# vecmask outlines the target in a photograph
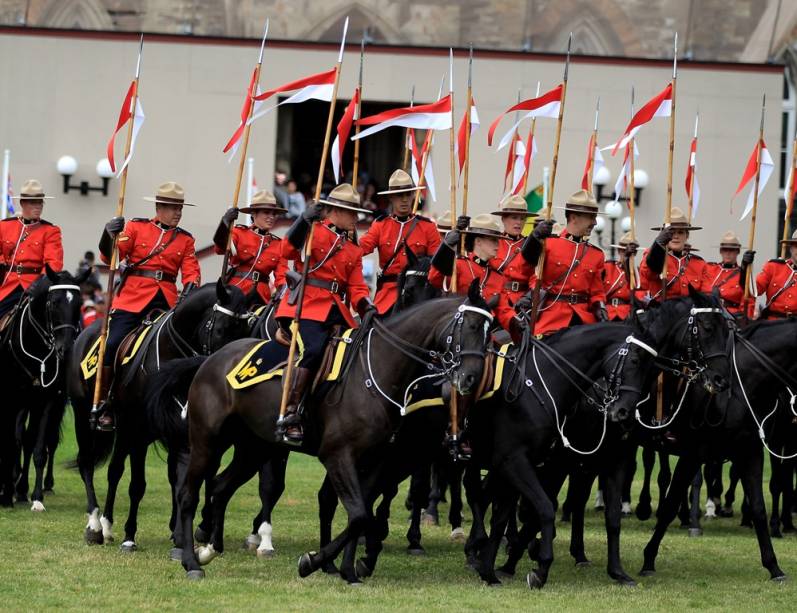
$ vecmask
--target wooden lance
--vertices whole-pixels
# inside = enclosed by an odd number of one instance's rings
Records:
[[[558,156],[564,112],[572,41],[573,37],[571,32],[568,41],[567,52],[563,79],[562,92],[555,136],[552,165],[549,183],[545,215],[545,220],[550,221],[552,217],[552,204],[554,196],[555,182],[558,163]],[[543,245],[537,267],[537,279],[532,296],[532,307],[530,317],[530,329],[533,331],[540,306],[540,292],[542,283],[545,260],[545,250]]]
[[[299,327],[308,272],[310,265],[311,249],[315,226],[315,222],[313,222],[307,235],[303,249],[304,257],[301,278],[298,288],[295,315],[290,325],[291,339],[287,362],[284,370],[282,394],[278,422],[278,426],[282,424],[286,409],[293,371],[299,332]],[[333,90],[330,103],[316,186],[313,203],[317,203],[320,200],[324,174],[330,142],[330,138],[336,103],[341,70],[349,21],[348,16],[344,23],[343,35],[340,47],[338,60],[335,70]]]
[[[764,125],[766,102],[766,94],[763,94],[758,145],[757,150],[756,172],[753,196],[753,205],[751,213],[751,221],[748,239],[748,251],[754,251],[754,245],[758,200],[758,195],[760,183],[761,162],[764,143]],[[746,270],[746,276],[744,282],[743,313],[747,315],[751,289],[752,266],[748,266]]]
[[[252,89],[249,93],[250,97],[246,123],[244,129],[241,147],[240,158],[233,195],[232,204],[233,208],[237,210],[246,160],[251,128],[249,121],[252,116],[255,103],[254,97],[257,95],[264,52],[264,49],[269,27],[269,20],[266,21],[257,63],[255,67]],[[227,236],[227,242],[221,272],[221,278],[226,280],[229,264],[229,260],[231,255],[232,237],[233,233],[231,229]]]
[[[664,223],[664,227],[670,226],[671,221],[672,199],[672,183],[675,129],[676,107],[677,62],[677,46],[678,36],[676,31],[674,38],[673,72],[671,84],[672,88],[671,113],[670,115],[669,138],[667,182],[667,197]],[[665,257],[661,277],[662,288],[661,295],[662,302],[666,300],[667,280],[667,273],[669,253],[669,249],[665,245]]]
[[[636,154],[635,143],[635,139],[631,138],[630,145],[628,199],[631,241],[636,241],[635,209],[635,158]],[[629,285],[632,291],[638,289],[638,283],[637,274],[633,253],[628,259],[628,265]],[[633,85],[631,91],[631,116],[633,119],[634,113],[635,93]]]
[[[364,36],[361,42],[359,74],[358,81],[358,100],[355,112],[355,120],[361,119],[363,76],[365,39]],[[356,138],[354,142],[352,181],[352,185],[356,192],[358,182],[360,147],[360,139]],[[361,128],[358,122],[355,126],[355,137],[360,133]]]
[[[595,150],[597,146],[598,140],[599,113],[600,111],[600,95],[597,98],[593,133],[591,140],[591,145],[588,157],[587,179],[588,183],[589,193],[594,194],[593,184],[595,161]]]
[[[782,239],[784,241],[789,240],[791,231],[790,222],[795,198],[797,195],[797,181],[795,181],[795,175],[797,172],[797,132],[794,138],[792,150],[792,160],[789,172],[791,177],[788,194],[787,193],[786,209]],[[785,260],[787,253],[787,244],[782,242],[780,258]]]
[[[472,115],[471,117],[473,103],[472,94],[472,78],[473,48],[471,44],[469,52],[468,77],[466,100],[465,125],[465,135],[463,173],[462,214],[466,216],[468,209],[469,167],[469,155]],[[465,238],[463,234],[460,239],[459,255],[465,255]]]
[[[118,234],[113,237],[105,301],[107,308],[107,315],[101,319],[101,326],[98,349],[94,391],[93,395],[92,414],[97,414],[100,403],[106,399],[101,398],[102,390],[103,365],[109,328],[110,315],[115,287],[115,278],[119,267],[118,244]],[[139,90],[141,61],[143,49],[143,32],[140,38],[139,50],[133,87],[133,94],[131,98],[130,115],[128,126],[123,158],[126,162],[131,149]],[[128,173],[130,165],[128,162],[124,167],[120,178],[119,191],[115,217],[123,217]]]

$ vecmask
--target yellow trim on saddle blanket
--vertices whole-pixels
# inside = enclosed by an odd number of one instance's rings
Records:
[[[355,329],[349,328],[341,335],[341,339],[336,346],[332,367],[325,380],[326,381],[334,382],[338,379],[346,352],[350,344],[349,340]]]
[[[258,351],[261,347],[267,343],[275,343],[278,341],[270,340],[266,340],[258,343],[249,351],[246,354],[226,376],[227,381],[233,389],[243,389],[274,378],[281,378],[284,370],[284,362],[279,365],[281,367],[262,373],[259,368],[262,360],[258,359],[253,362],[252,358]],[[302,360],[304,349],[304,345],[300,332],[297,337],[297,352],[296,363]]]
[[[88,352],[80,364],[82,375],[83,373],[84,380],[88,380],[96,374],[97,370],[97,365],[99,358],[99,352],[100,338],[99,336],[91,346]]]
[[[145,327],[136,339],[130,351],[122,360],[121,365],[124,365],[134,358],[146,337],[155,324],[165,313],[162,313],[149,325]]]

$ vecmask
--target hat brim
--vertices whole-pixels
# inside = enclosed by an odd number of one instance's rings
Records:
[[[788,238],[790,239],[780,240],[779,243],[782,244],[793,245],[797,245],[797,238]]]
[[[387,195],[403,193],[420,191],[426,189],[426,187],[414,186],[409,187],[394,189],[390,189],[383,191],[377,192],[378,195]]]
[[[637,248],[641,245],[637,242],[635,241],[631,243],[621,244],[610,244],[609,246],[610,248],[621,249],[625,250],[630,245],[635,245]]]
[[[465,229],[462,233],[466,235],[487,237],[499,239],[505,235],[503,233],[498,231],[485,229],[477,229]]]
[[[676,230],[684,230],[688,231],[697,230],[702,230],[704,227],[694,226],[689,225],[687,226],[678,225],[676,226],[669,226]],[[653,227],[649,229],[656,231],[660,231],[664,229],[664,226],[657,227]]]
[[[242,207],[238,209],[241,213],[250,214],[260,211],[272,211],[278,214],[284,213],[288,210],[278,205],[262,205],[260,206],[252,206]]]
[[[51,200],[56,198],[52,196],[40,196],[20,195],[11,196],[12,199],[17,200],[21,202],[27,200]]]
[[[151,202],[158,204],[170,206],[178,205],[185,206],[196,207],[197,205],[192,203],[186,202],[181,202],[167,201],[153,197],[143,197],[142,199],[146,201]]]
[[[730,249],[741,250],[741,244],[721,244],[716,247],[716,248],[721,249]]]
[[[599,210],[595,210],[583,208],[575,208],[571,205],[566,204],[565,206],[554,206],[553,208],[561,209],[567,212],[586,214],[605,215],[605,213]]]
[[[364,214],[370,214],[373,212],[350,204],[339,201],[335,201],[320,199],[318,203],[339,208],[341,208]]]
[[[535,217],[539,216],[539,213],[526,210],[516,209],[511,209],[507,210],[500,210],[491,212],[490,214],[501,217],[505,216],[514,215],[522,215],[526,217]]]

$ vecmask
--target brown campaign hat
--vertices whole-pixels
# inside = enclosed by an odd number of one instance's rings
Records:
[[[686,215],[679,207],[673,207],[671,211],[670,226],[676,229],[691,231],[689,230],[699,230],[703,227],[693,226],[688,222]],[[663,229],[663,226],[650,228],[652,230],[659,231]]]
[[[471,219],[470,224],[464,233],[470,235],[492,237],[499,238],[503,236],[503,232],[499,224],[491,214],[479,214]]]
[[[791,245],[797,245],[797,230],[795,230],[792,234],[791,238],[785,240],[781,240],[780,243]]]
[[[53,199],[54,197],[50,196],[46,196],[41,183],[35,179],[28,179],[23,185],[19,193],[21,194],[11,197],[19,200],[21,203],[27,200],[36,200]]]
[[[721,249],[741,249],[741,241],[733,231],[728,231],[722,236],[719,247]]]
[[[438,231],[444,234],[452,229],[451,216],[450,210],[446,210],[437,220],[437,227]]]
[[[491,214],[499,216],[510,215],[523,215],[527,217],[534,217],[538,216],[538,213],[529,211],[525,199],[519,195],[510,195],[501,202],[499,210],[491,212]]]
[[[160,185],[154,197],[143,197],[145,201],[153,202],[157,204],[167,205],[197,206],[194,204],[185,202],[184,188],[176,182],[170,181]]]
[[[282,207],[278,204],[274,195],[270,192],[266,190],[260,190],[253,195],[250,205],[240,209],[241,212],[249,214],[264,210],[273,211],[279,213],[286,212],[286,209]]]
[[[369,211],[360,207],[360,198],[358,193],[352,185],[347,183],[343,183],[334,188],[328,195],[326,199],[319,200],[320,203],[330,206],[351,210],[360,213],[369,214]]]
[[[417,187],[408,173],[401,169],[396,169],[389,178],[389,189],[387,190],[378,192],[379,195],[386,195],[417,191],[424,188]]]
[[[568,212],[594,214],[603,214],[599,209],[598,205],[592,194],[587,191],[582,189],[572,194],[567,200],[564,207],[556,207],[564,210]]]
[[[638,248],[639,244],[636,239],[632,239],[630,232],[626,232],[620,239],[617,244],[613,244],[608,246],[618,249],[626,249],[629,244],[635,244]]]

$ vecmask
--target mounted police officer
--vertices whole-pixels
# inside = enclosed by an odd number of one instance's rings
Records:
[[[255,289],[260,304],[268,304],[271,299],[269,276],[274,273],[274,286],[278,292],[285,284],[284,274],[287,267],[281,253],[282,249],[281,239],[271,232],[278,217],[287,210],[279,206],[274,195],[262,189],[253,195],[251,205],[239,209],[231,208],[226,211],[219,224],[213,238],[215,253],[224,255],[229,240],[231,252],[230,256],[229,283],[240,288],[246,296]],[[252,215],[252,223],[248,225],[237,224],[232,229],[232,239],[229,239],[230,229],[239,212]]]
[[[536,284],[536,276],[534,268],[524,257],[522,251],[525,238],[522,233],[528,217],[537,217],[536,213],[528,211],[525,199],[517,195],[513,195],[504,200],[499,210],[492,213],[500,217],[503,225],[504,235],[499,241],[498,255],[490,262],[492,266],[506,278],[507,297],[514,305]]]
[[[185,201],[184,190],[178,183],[168,182],[159,186],[155,196],[143,199],[155,203],[155,216],[151,218],[135,218],[126,223],[123,217],[115,217],[106,224],[98,246],[103,262],[109,263],[112,256],[113,239],[117,237],[117,246],[120,265],[124,265],[121,274],[121,280],[111,305],[108,335],[103,363],[101,398],[105,401],[97,408],[97,414],[92,416],[101,430],[113,429],[114,423],[108,400],[113,376],[113,367],[118,349],[124,338],[139,325],[153,310],[170,310],[200,282],[200,267],[195,254],[194,236],[178,226],[184,206],[196,206]],[[183,288],[179,296],[176,285],[178,272],[180,274]]]
[[[610,245],[617,250],[618,260],[610,260],[605,263],[603,281],[604,289],[606,296],[606,305],[609,321],[622,321],[628,318],[631,310],[631,304],[632,292],[629,280],[631,260],[632,256],[636,254],[639,244],[636,240],[631,238],[630,232],[623,235],[617,245]]]
[[[46,195],[39,181],[32,179],[24,183],[19,195],[14,197],[20,201],[21,215],[4,219],[0,224],[0,317],[12,310],[22,297],[24,293],[45,271],[46,265],[56,272],[63,270],[63,252],[61,232],[59,227],[41,218],[45,199],[53,199]]]
[[[651,228],[659,233],[651,247],[645,252],[640,268],[640,286],[647,291],[651,300],[659,300],[685,296],[689,295],[689,286],[698,292],[702,289],[705,261],[692,250],[686,249],[690,231],[702,229],[690,224],[680,207],[673,207],[671,213],[670,225]],[[663,286],[661,276],[664,268],[665,254],[667,259],[667,273],[666,286]]]
[[[399,275],[408,263],[405,248],[410,249],[416,256],[421,257],[434,254],[441,241],[434,222],[428,218],[412,213],[413,203],[416,192],[423,189],[413,185],[411,177],[404,170],[398,169],[389,177],[389,189],[378,193],[388,195],[392,211],[391,215],[375,221],[359,242],[365,256],[377,250],[381,271],[377,278],[377,289],[374,301],[380,314],[385,314],[391,310],[397,299],[397,284]]]
[[[599,214],[598,205],[593,196],[585,190],[579,190],[570,196],[563,207],[566,218],[566,227],[557,235],[552,235],[553,220],[540,220],[526,242],[525,250],[527,259],[535,266],[544,248],[545,252],[544,268],[541,281],[540,304],[534,330],[535,334],[548,334],[565,327],[608,320],[603,282],[604,258],[602,250],[588,241]],[[524,309],[530,306],[530,300],[526,299],[521,305]]]
[[[761,317],[767,319],[779,319],[797,316],[797,231],[795,231],[790,238],[780,242],[787,245],[789,249],[789,259],[785,260],[779,258],[773,259],[766,263],[756,278],[757,292],[759,296],[765,296],[765,304],[761,311]],[[749,258],[752,264],[752,252],[747,252],[744,256]]]
[[[741,248],[741,242],[734,232],[730,231],[724,234],[719,245],[720,262],[714,263],[708,263],[704,266],[702,292],[710,293],[716,289],[719,293],[723,304],[728,311],[735,316],[741,316],[744,311],[744,284],[746,280],[747,269],[752,260],[752,255],[743,257],[741,266],[736,262]],[[748,305],[747,318],[752,319],[754,312],[754,300],[750,300]]]
[[[298,272],[305,264],[309,265],[306,281],[299,324],[299,333],[303,348],[301,360],[293,372],[283,423],[285,441],[299,445],[304,437],[298,408],[319,366],[333,326],[340,324],[356,328],[349,305],[355,306],[361,315],[376,308],[370,297],[362,272],[363,250],[348,237],[354,232],[359,213],[369,213],[360,207],[360,196],[350,184],[341,184],[332,190],[326,198],[307,208],[288,230],[282,246],[284,259],[294,261]],[[292,283],[291,291],[283,295],[275,315],[284,331],[296,315],[299,286]],[[304,245],[312,224],[317,221],[310,246],[309,263],[302,261]]]

